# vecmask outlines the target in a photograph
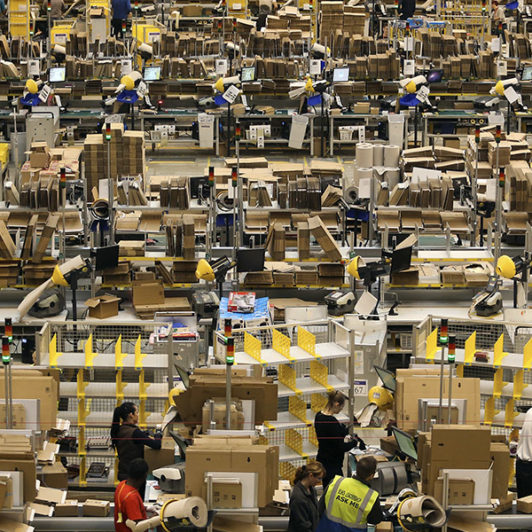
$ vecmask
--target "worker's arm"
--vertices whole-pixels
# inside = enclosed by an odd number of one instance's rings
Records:
[[[148,519],[138,521],[134,521],[129,519],[126,520],[126,526],[133,532],[144,532],[152,528],[156,528],[160,525],[161,521],[160,517],[158,515]]]
[[[145,445],[153,449],[159,450],[161,447],[161,442],[162,434],[157,432],[154,438],[153,438],[147,433],[140,430],[141,429],[136,429],[132,436],[133,440],[141,441]]]
[[[375,525],[376,525],[382,521],[384,517],[382,512],[382,508],[381,508],[379,499],[378,497],[368,515],[367,519],[368,523]]]

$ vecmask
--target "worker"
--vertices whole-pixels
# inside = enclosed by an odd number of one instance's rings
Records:
[[[492,35],[497,35],[502,38],[503,42],[505,38],[504,36],[504,32],[506,29],[506,22],[504,10],[504,7],[500,5],[498,0],[492,0]]]
[[[51,0],[50,19],[52,21],[56,20],[60,20],[62,18],[62,14],[64,7],[64,1],[62,0]],[[47,0],[44,1],[47,3]]]
[[[114,523],[116,532],[131,532],[129,528],[125,524],[128,519],[137,522],[147,519],[147,513],[140,492],[145,484],[147,479],[148,471],[148,464],[143,458],[136,458],[130,462],[128,472],[127,479],[119,483],[115,491],[114,500]]]
[[[110,432],[113,446],[117,449],[119,462],[118,467],[118,480],[124,480],[128,478],[128,471],[129,465],[135,458],[144,458],[144,447],[145,445],[153,449],[160,449],[162,434],[158,431],[153,438],[146,432],[140,430],[137,425],[139,417],[137,406],[131,402],[124,402],[114,410],[112,425]]]
[[[309,461],[306,465],[300,466],[296,471],[294,481],[294,486],[290,498],[289,508],[290,510],[288,532],[314,532],[319,522],[318,504],[315,487],[321,483],[325,474],[325,469],[322,464],[316,461]]]
[[[344,454],[358,445],[363,451],[366,448],[364,442],[356,436],[348,436],[348,429],[346,425],[340,423],[335,416],[340,413],[345,404],[345,395],[339,391],[333,390],[328,393],[328,401],[324,409],[316,414],[314,424],[315,429],[318,441],[318,447],[317,460],[326,468],[326,472],[323,482],[324,490],[335,475],[343,476],[342,468],[344,459]]]
[[[369,484],[375,475],[377,463],[374,456],[364,456],[358,462],[355,476],[351,478],[336,476],[329,485],[319,503],[319,512],[321,517],[316,532],[349,532],[367,529],[367,523],[376,525],[384,519],[380,505],[378,492],[370,488]]]
[[[112,5],[111,36],[118,37],[122,36],[122,25],[127,19],[130,15],[131,11],[131,5],[130,0],[112,0]]]
[[[516,470],[516,477],[517,497],[520,498],[527,496],[532,495],[532,407],[526,413],[522,428],[520,432],[517,449]]]

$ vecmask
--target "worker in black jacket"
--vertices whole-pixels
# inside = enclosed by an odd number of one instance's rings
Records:
[[[162,434],[158,431],[153,439],[148,433],[139,429],[137,425],[139,417],[137,406],[131,402],[124,402],[114,410],[112,426],[110,432],[113,446],[116,448],[119,460],[118,469],[118,481],[126,480],[128,476],[129,465],[131,461],[137,458],[144,458],[144,447],[145,445],[153,449],[160,449]]]
[[[291,494],[289,506],[290,512],[288,532],[314,532],[319,522],[318,505],[315,486],[320,485],[325,474],[323,465],[315,461],[310,461],[305,465],[299,467],[296,471],[294,482],[294,486]]]
[[[342,470],[344,458],[344,454],[358,445],[361,450],[365,450],[366,446],[362,440],[356,436],[348,436],[348,429],[346,425],[340,423],[335,416],[340,413],[345,404],[345,395],[339,391],[333,390],[328,393],[328,401],[324,409],[316,414],[314,424],[315,429],[318,441],[318,446],[317,461],[321,463],[326,469],[326,474],[323,481],[324,490],[332,479],[337,475],[343,476]]]

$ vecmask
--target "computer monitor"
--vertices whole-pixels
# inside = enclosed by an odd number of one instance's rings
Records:
[[[410,268],[411,264],[412,247],[407,247],[400,249],[396,249],[392,252],[391,267],[391,273],[403,271]]]
[[[532,79],[532,66],[528,66],[524,68],[523,71],[522,78],[521,76],[522,81],[531,81]]]
[[[238,249],[236,254],[237,272],[247,272],[262,271],[264,270],[265,254],[265,248],[253,248],[251,249]]]
[[[434,69],[430,70],[427,76],[427,82],[430,83],[434,83],[441,82],[443,78],[443,70],[441,69]]]
[[[390,371],[380,367],[374,366],[376,372],[379,378],[382,382],[383,387],[393,393],[396,391],[396,379],[394,374]]]
[[[189,177],[190,192],[191,198],[195,199],[199,198],[202,193],[204,194],[204,189],[208,188],[208,183],[209,181],[208,176],[202,176],[198,177]]]
[[[333,71],[333,83],[340,82],[347,82],[349,79],[349,68],[335,68]]]
[[[392,431],[398,446],[401,453],[415,460],[418,458],[417,451],[415,446],[413,437],[406,433],[400,430],[393,426]]]
[[[143,77],[144,81],[159,81],[161,77],[161,67],[159,66],[152,66],[148,67],[144,67],[144,75]]]
[[[244,82],[250,82],[255,81],[255,78],[256,68],[253,66],[249,67],[242,67],[241,77],[241,81]]]
[[[64,82],[66,78],[66,68],[64,67],[52,67],[49,71],[49,82],[51,83]]]
[[[114,245],[105,247],[95,248],[92,252],[95,259],[95,270],[100,271],[117,267],[119,260],[119,245]]]

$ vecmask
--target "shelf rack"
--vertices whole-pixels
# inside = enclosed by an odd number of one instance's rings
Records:
[[[261,428],[263,443],[280,446],[280,476],[287,479],[293,478],[296,466],[317,455],[318,443],[314,427],[314,417],[326,404],[326,392],[335,389],[344,390],[349,396],[348,413],[337,417],[341,423],[353,418],[355,397],[351,382],[365,371],[359,366],[367,361],[373,364],[385,352],[385,321],[382,329],[365,331],[355,323],[345,326],[337,321],[330,319],[312,322],[279,324],[274,326],[245,328],[246,330],[232,330],[235,341],[235,364],[267,367],[267,374],[277,373],[279,415],[276,420],[266,421]],[[225,362],[225,338],[221,332],[216,332],[215,359]]]
[[[483,404],[481,408],[480,417],[485,425],[503,428],[509,430],[521,427],[525,416],[524,410],[528,408],[532,399],[532,327],[525,321],[520,322],[505,320],[497,321],[476,319],[465,322],[449,320],[449,331],[456,334],[456,372],[458,376],[480,376],[480,393]],[[415,329],[414,348],[414,356],[418,362],[439,363],[438,330],[433,324],[433,317],[429,316]],[[486,361],[476,360],[475,355],[478,351],[483,351]]]
[[[169,391],[173,385],[173,355],[171,342],[153,342],[154,330],[163,324],[153,322],[141,323],[120,323],[105,325],[98,321],[87,320],[82,322],[47,323],[37,335],[37,348],[38,364],[48,367],[61,369],[60,395],[67,403],[66,409],[60,409],[60,417],[71,422],[71,434],[77,437],[77,453],[66,453],[69,460],[78,461],[80,466],[79,486],[87,486],[88,463],[94,459],[106,462],[110,467],[114,465],[116,483],[117,460],[113,452],[91,452],[87,450],[87,439],[91,436],[108,434],[112,421],[114,407],[126,400],[137,400],[139,407],[139,426],[145,429],[154,427],[162,422]]]

